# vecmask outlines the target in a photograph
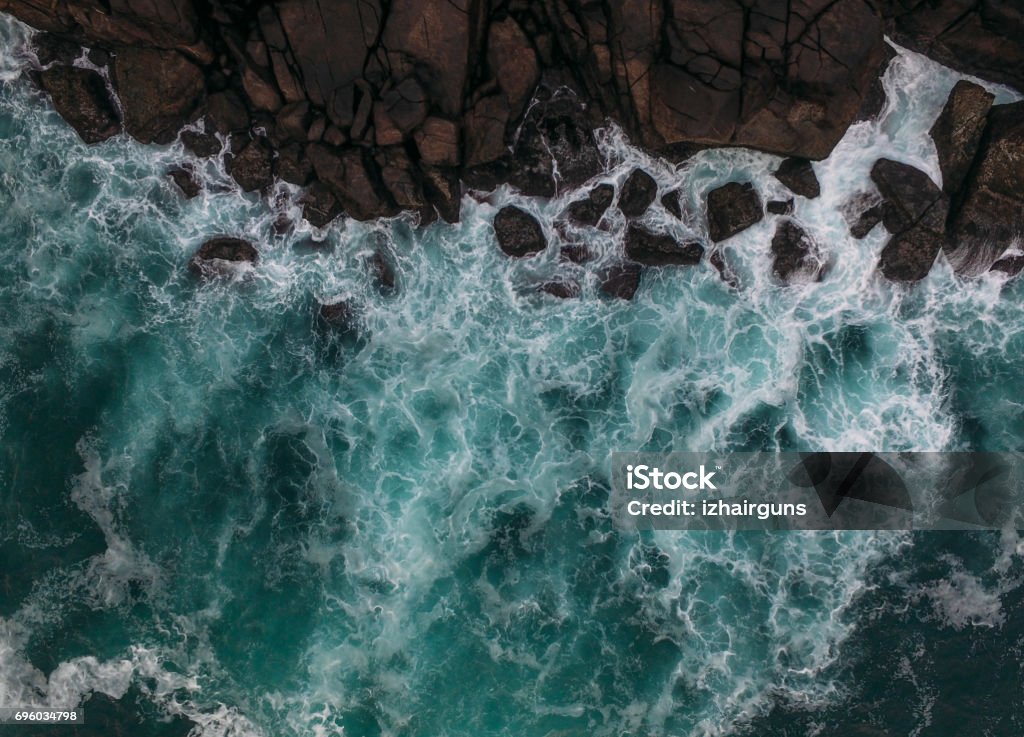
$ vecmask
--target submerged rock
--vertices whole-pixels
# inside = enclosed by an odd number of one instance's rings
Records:
[[[194,274],[202,276],[222,276],[237,273],[237,266],[247,264],[254,264],[258,262],[259,256],[257,249],[250,242],[234,237],[218,237],[206,241],[197,251],[189,261],[188,268]]]
[[[624,261],[612,265],[602,274],[600,288],[603,293],[612,297],[627,300],[631,300],[639,287],[641,278],[642,268],[640,264],[630,261]]]
[[[510,256],[523,258],[546,250],[547,241],[540,223],[529,213],[515,206],[506,206],[499,211],[494,220],[494,228],[499,246],[503,252]]]
[[[707,214],[710,238],[715,242],[726,240],[762,220],[764,214],[760,198],[752,184],[731,182],[710,192],[707,197]]]
[[[394,268],[390,260],[382,250],[375,250],[369,260],[368,265],[375,284],[380,292],[386,296],[394,292],[396,287],[396,278]]]
[[[1011,277],[1018,275],[1024,268],[1024,255],[1019,255],[1005,256],[996,261],[990,268],[990,271],[1003,273]]]
[[[625,254],[631,260],[641,264],[653,266],[678,265],[695,265],[700,262],[705,248],[698,242],[681,243],[671,236],[664,234],[655,234],[643,228],[631,225],[627,232],[625,240]]]
[[[773,271],[779,279],[788,284],[804,281],[813,281],[821,278],[823,263],[819,257],[814,242],[798,224],[791,220],[784,220],[778,224],[771,245],[773,256]]]
[[[558,280],[543,284],[539,290],[544,293],[560,299],[568,299],[580,297],[581,292],[581,288],[578,282],[571,280]]]
[[[343,334],[354,335],[360,333],[360,320],[358,311],[347,299],[328,302],[323,302],[318,305],[317,316],[322,324]]]
[[[587,245],[579,243],[573,243],[561,247],[560,252],[560,257],[565,260],[578,264],[582,264],[592,260],[593,254]]]
[[[635,169],[623,183],[618,204],[619,209],[626,217],[633,218],[643,215],[655,199],[657,191],[657,183],[651,175],[642,169]]]
[[[943,179],[943,190],[950,194],[959,192],[980,144],[994,96],[982,87],[962,79],[953,88],[941,113],[929,133],[935,144]]]
[[[774,173],[775,177],[794,193],[811,199],[816,198],[820,195],[820,186],[810,161],[791,157],[783,161],[778,170]]]
[[[586,199],[576,201],[570,204],[566,212],[569,219],[578,225],[589,226],[596,226],[614,198],[615,188],[609,184],[600,184],[593,188]]]
[[[108,139],[121,132],[121,123],[116,107],[111,99],[102,76],[93,70],[61,65],[56,65],[38,73],[38,83],[50,96],[56,110],[74,129],[85,143],[94,144]]]

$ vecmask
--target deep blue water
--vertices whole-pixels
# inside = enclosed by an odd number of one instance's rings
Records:
[[[740,275],[741,289],[729,290],[712,267],[649,269],[632,303],[600,298],[595,276],[620,244],[625,221],[578,234],[600,257],[582,268],[559,261],[557,241],[537,259],[510,261],[496,247],[490,223],[499,206],[514,201],[550,221],[575,196],[525,201],[506,189],[464,203],[462,224],[419,227],[409,219],[274,232],[282,209],[297,219],[296,193],[283,184],[269,201],[238,193],[218,162],[200,163],[207,192],[186,202],[164,173],[188,157],[180,145],[146,148],[123,137],[85,147],[21,73],[27,61],[23,28],[0,23],[0,680],[0,705],[76,705],[93,692],[135,698],[154,714],[188,715],[202,737],[256,735],[513,736],[786,734],[939,735],[1020,733],[1024,631],[1021,584],[1023,543],[1014,533],[623,533],[612,527],[607,511],[609,458],[613,450],[1018,450],[1024,446],[1024,287],[992,275],[965,283],[942,262],[913,289],[886,284],[873,270],[885,233],[854,241],[837,207],[866,186],[873,160],[890,155],[940,177],[928,131],[958,75],[912,54],[902,54],[885,77],[891,100],[879,120],[855,125],[830,159],[815,165],[823,196],[797,203],[796,216],[831,256],[828,277],[820,284],[780,287],[770,277],[771,217],[728,242],[727,256]],[[611,129],[603,134],[607,181],[619,182],[639,163],[656,175],[662,192],[682,186],[688,217],[681,224],[656,206],[647,216],[652,226],[702,236],[701,198],[709,189],[731,180],[752,180],[766,200],[785,192],[770,175],[778,158],[741,150],[704,152],[680,167],[646,157]],[[261,261],[235,278],[203,283],[187,274],[186,262],[205,237],[239,235],[259,245]],[[343,297],[360,305],[365,331],[357,341],[318,327],[316,301]],[[396,266],[398,291],[383,296],[369,279],[365,261],[380,248]],[[538,295],[536,286],[565,272],[583,283],[582,299],[562,301]]]

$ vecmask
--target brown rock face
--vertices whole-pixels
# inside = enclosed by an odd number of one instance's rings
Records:
[[[95,71],[62,65],[52,67],[39,73],[39,83],[50,95],[56,110],[75,130],[84,142],[91,144],[106,140],[120,132],[121,126],[117,111],[109,97],[103,78]]]
[[[229,174],[237,181],[244,191],[248,192],[261,190],[273,184],[272,152],[269,146],[263,139],[255,138],[246,143],[241,149],[228,157],[226,167]]]
[[[1024,6],[1014,0],[879,0],[878,7],[887,20],[887,30],[896,42],[953,68],[988,80],[1005,84],[1024,90]]]
[[[820,186],[810,161],[794,158],[784,160],[774,175],[779,181],[796,194],[812,199],[820,196]]]
[[[965,179],[978,148],[987,122],[987,115],[992,106],[994,96],[978,85],[962,80],[952,90],[942,112],[929,132],[935,144],[943,177],[943,189],[948,193],[958,192]]]
[[[359,149],[338,150],[322,144],[313,144],[308,147],[307,153],[319,180],[329,188],[349,215],[358,220],[369,220],[381,216],[397,214],[398,210],[387,195],[378,188],[374,178],[380,175],[375,162],[364,155],[364,151]]]
[[[167,144],[174,140],[183,126],[199,113],[205,94],[205,83],[201,70],[178,52],[139,48],[127,48],[117,52],[110,72],[124,112],[124,127],[131,136],[145,143]]]
[[[759,195],[750,183],[743,184],[732,182],[711,191],[707,198],[707,213],[710,238],[716,243],[725,240],[759,222],[764,216]]]

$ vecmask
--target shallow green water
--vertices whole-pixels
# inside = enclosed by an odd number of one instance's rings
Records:
[[[834,258],[823,284],[781,289],[769,277],[771,218],[731,241],[727,252],[744,285],[731,292],[712,268],[649,270],[634,303],[599,298],[595,275],[617,246],[624,224],[580,234],[601,257],[572,274],[585,285],[581,300],[560,301],[537,295],[536,285],[570,268],[551,251],[530,261],[510,262],[495,246],[489,221],[514,194],[501,189],[485,203],[466,197],[461,225],[420,228],[405,220],[276,234],[272,207],[236,192],[217,163],[205,165],[206,194],[185,202],[163,173],[186,155],[180,147],[146,148],[122,138],[86,148],[22,77],[22,30],[4,24],[0,100],[0,573],[0,705],[75,704],[88,693],[135,694],[159,713],[188,715],[205,735],[666,735],[813,732],[815,723],[844,722],[865,691],[906,704],[899,668],[878,669],[875,648],[893,657],[912,642],[985,671],[982,645],[996,633],[1010,643],[1001,674],[1020,668],[1019,544],[1013,535],[947,538],[894,534],[625,534],[613,529],[605,508],[612,450],[797,449],[864,450],[1019,449],[1022,444],[1022,287],[990,277],[964,285],[941,263],[925,283],[909,291],[881,282],[871,273],[884,233],[853,241],[836,206],[864,185],[875,158],[894,155],[939,176],[926,133],[957,76],[910,54],[900,58],[886,79],[893,99],[880,122],[855,126],[830,160],[816,166],[824,195],[798,204],[796,214]],[[609,181],[621,181],[638,162],[655,172],[663,191],[681,185],[694,215],[705,191],[735,177],[752,179],[767,199],[783,190],[769,175],[779,159],[745,151],[706,152],[678,170],[630,148],[612,130],[604,139]],[[201,283],[186,272],[188,258],[205,237],[236,234],[259,244],[261,262],[235,279]],[[364,334],[359,340],[335,336],[315,321],[317,300],[342,297],[361,305]],[[398,292],[382,296],[367,275],[366,259],[381,248],[396,265]],[[933,700],[894,732],[940,734]],[[988,712],[996,735],[1021,712],[1009,696]],[[551,219],[572,196],[520,203]],[[946,670],[909,665],[917,693]],[[658,210],[648,217],[682,234],[689,228]]]

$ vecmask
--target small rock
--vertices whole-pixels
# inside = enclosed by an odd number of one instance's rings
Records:
[[[627,232],[625,242],[625,253],[629,259],[641,264],[653,266],[678,265],[694,265],[700,262],[705,248],[700,244],[695,242],[680,243],[673,237],[663,234],[655,234],[636,226],[630,226]]]
[[[764,213],[759,195],[752,184],[732,182],[709,192],[707,199],[707,213],[710,237],[716,243],[727,239],[748,228],[762,220]]]
[[[987,122],[987,117],[994,99],[993,95],[980,86],[962,79],[953,88],[941,113],[929,132],[936,146],[943,179],[943,190],[950,194],[958,192],[965,179],[976,154]]]
[[[661,203],[664,208],[678,219],[682,220],[682,210],[679,190],[674,190],[665,194],[661,199]]]
[[[189,261],[188,268],[194,274],[202,276],[221,276],[235,274],[238,264],[255,264],[259,258],[258,252],[252,244],[242,239],[231,237],[218,237],[206,241],[197,251]]]
[[[711,264],[719,274],[720,278],[731,287],[734,289],[739,289],[739,280],[734,271],[725,259],[722,249],[714,249],[709,258]]]
[[[611,266],[602,276],[600,290],[608,296],[631,301],[639,287],[642,270],[641,264],[630,261],[624,261]]]
[[[792,213],[794,205],[793,199],[788,199],[783,201],[776,200],[768,202],[766,208],[768,213],[778,215],[787,215]]]
[[[820,279],[823,265],[817,254],[817,250],[812,240],[801,227],[791,220],[783,220],[778,225],[770,247],[774,257],[773,272],[785,283],[816,280]]]
[[[820,196],[820,186],[810,160],[795,158],[789,158],[784,160],[774,175],[779,181],[796,194],[812,199]]]
[[[506,254],[515,257],[525,257],[544,251],[548,245],[540,224],[532,215],[515,206],[506,206],[499,211],[494,220],[494,227],[499,245]]]
[[[169,170],[168,174],[174,182],[189,200],[197,196],[202,190],[201,184],[197,179],[194,171],[191,167],[183,166],[178,166]]]
[[[609,184],[600,184],[592,189],[586,199],[576,201],[570,204],[566,211],[570,220],[579,225],[588,226],[596,226],[614,198],[614,187]]]
[[[578,282],[570,280],[561,280],[546,283],[540,287],[540,291],[560,299],[568,299],[580,297],[581,289]]]
[[[634,169],[622,186],[618,206],[620,211],[627,217],[639,217],[645,212],[654,200],[657,192],[657,184],[651,175],[641,169]]]

